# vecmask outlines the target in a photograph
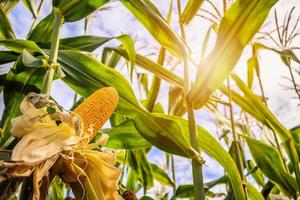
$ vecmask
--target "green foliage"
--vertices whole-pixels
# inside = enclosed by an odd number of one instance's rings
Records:
[[[197,13],[199,9],[204,1],[205,0],[189,0],[186,5],[184,10],[180,17],[180,23],[186,25],[190,23],[190,22]]]
[[[296,193],[297,189],[297,184],[295,179],[289,174],[284,166],[283,160],[281,158],[277,150],[276,149],[250,137],[246,137],[246,140],[248,144],[249,148],[254,159],[260,169],[272,182],[283,190],[287,195],[292,196]]]
[[[20,0],[10,0],[8,1],[1,1],[0,4],[2,9],[5,14],[8,14],[16,5],[19,1]]]
[[[53,25],[54,21],[54,15],[55,14],[51,13],[38,23],[35,27],[28,35],[28,39],[37,42],[50,42],[52,38]]]
[[[65,50],[61,50],[58,59],[66,76],[63,80],[79,94],[86,97],[99,88],[105,86],[111,86],[116,88],[120,96],[120,101],[117,108],[117,112],[127,116],[133,119],[138,130],[142,136],[154,145],[168,152],[189,157],[195,157],[201,160],[195,151],[191,147],[187,141],[186,137],[183,134],[178,122],[167,119],[163,119],[145,111],[138,102],[127,80],[118,72],[116,70],[106,66],[90,56],[77,51]]]
[[[53,7],[56,7],[60,9],[64,16],[65,21],[68,22],[72,22],[77,21],[86,17],[98,9],[102,6],[109,2],[109,0],[100,0],[96,1],[90,0],[70,0],[72,1],[66,0],[53,0],[52,3],[53,3]]]
[[[148,6],[144,0],[120,0],[145,27],[158,42],[165,48],[171,52],[175,55],[180,57],[184,57],[188,55],[188,49],[182,41],[177,35],[174,31],[161,16],[157,14],[157,9],[153,10],[153,7]]]
[[[135,47],[135,42],[130,35],[124,34],[116,36],[81,35],[67,38],[59,38],[59,31],[64,24],[55,25],[55,12],[61,13],[65,23],[85,20],[85,31],[92,15],[106,5],[110,5],[111,0],[52,0],[52,12],[38,22],[39,11],[36,0],[21,0],[35,20],[26,39],[16,39],[8,14],[19,1],[10,1],[0,1],[0,49],[0,68],[4,64],[11,64],[10,70],[0,75],[0,93],[3,97],[5,106],[0,125],[1,141],[0,160],[2,178],[2,160],[9,160],[11,151],[17,142],[10,134],[11,120],[20,115],[20,103],[28,92],[39,93],[45,85],[45,74],[53,70],[54,79],[60,79],[83,99],[102,87],[113,87],[118,91],[120,99],[116,109],[110,119],[111,128],[104,128],[94,137],[95,142],[104,132],[110,138],[103,146],[119,150],[117,166],[122,170],[122,177],[120,181],[120,192],[129,191],[136,193],[143,189],[145,194],[141,199],[152,199],[146,192],[158,183],[169,190],[160,193],[154,198],[164,200],[171,198],[192,198],[196,196],[194,188],[198,183],[178,185],[176,181],[176,170],[173,155],[178,155],[197,162],[202,165],[204,161],[197,147],[220,165],[224,170],[224,175],[199,187],[205,188],[206,198],[215,198],[260,200],[270,198],[271,193],[283,194],[289,197],[298,198],[300,190],[300,128],[287,129],[268,108],[265,97],[261,99],[252,90],[257,76],[263,94],[259,58],[259,50],[273,51],[279,55],[283,63],[291,70],[291,62],[300,63],[295,48],[275,49],[255,40],[255,36],[267,18],[270,11],[279,0],[236,0],[228,7],[228,1],[223,1],[224,16],[222,17],[216,6],[212,5],[220,20],[220,24],[213,22],[209,25],[206,33],[202,40],[200,55],[201,62],[192,77],[187,80],[178,75],[176,65],[196,65],[192,58],[187,37],[191,20],[196,20],[196,15],[210,12],[200,8],[205,1],[201,0],[188,0],[175,25],[172,17],[174,10],[172,0],[168,12],[161,12],[151,0],[120,0],[119,6],[127,8],[157,42],[158,50],[154,54],[158,58],[154,62],[152,57],[143,55]],[[68,191],[72,190],[76,196],[83,195],[82,186],[88,186],[87,198],[96,200],[97,194],[93,189],[91,179],[73,181],[70,185],[66,185],[63,179],[54,178],[57,169],[50,169],[50,182],[49,192],[48,199],[64,199]],[[187,121],[185,114],[188,106],[193,113],[203,107],[214,114],[218,130],[223,134],[218,140],[210,133],[190,118],[190,113]],[[252,54],[247,63],[247,86],[239,76],[231,73],[246,47],[252,47]],[[254,129],[248,121],[243,123],[235,122],[234,115],[227,118],[226,111],[234,103],[245,112],[240,114],[255,119],[258,125]],[[0,187],[5,193],[1,197],[18,199],[14,194],[18,189],[11,186],[13,184],[17,187],[24,180],[20,178],[0,181]],[[272,142],[259,141],[252,133],[263,130],[267,128],[279,136],[275,149]],[[162,166],[148,160],[149,153],[154,146],[168,154]],[[199,140],[192,148],[190,138],[190,131],[194,124]],[[129,60],[129,77],[124,76],[120,71],[120,66]],[[235,82],[235,90],[222,84],[227,77]],[[224,185],[228,189],[218,193],[211,189],[218,185]],[[249,183],[249,176],[253,177],[263,192],[258,191],[257,187]],[[229,134],[237,134],[241,134],[236,141],[231,141]],[[217,35],[215,46],[211,45],[213,30]],[[73,170],[85,174],[81,168],[74,164]],[[102,50],[100,58],[94,56],[95,50]],[[141,94],[136,94],[134,83],[138,84]],[[288,29],[287,24],[280,34],[287,35]],[[117,46],[110,46],[111,39],[119,42]],[[191,89],[183,91],[187,84],[191,84]],[[226,96],[219,98],[218,89]],[[48,62],[57,52],[58,58]],[[163,84],[167,85],[167,90],[160,90]],[[169,94],[167,101],[160,96]],[[58,49],[52,48],[55,41]],[[78,105],[74,97],[74,108]],[[252,155],[246,154],[248,147]],[[51,65],[54,60],[55,69]],[[173,193],[168,191],[173,187]],[[137,68],[142,68],[142,73]]]
[[[222,83],[239,60],[244,48],[249,42],[265,20],[270,10],[278,0],[266,0],[262,1],[258,0],[236,0],[226,12],[224,17],[222,19],[218,32],[217,40],[214,49],[205,60],[200,63],[197,79],[191,92],[191,95],[198,108],[203,106],[207,101],[212,92],[216,90]]]
[[[32,14],[34,18],[37,18],[37,14],[38,16],[37,11],[36,4],[36,0],[22,0],[24,5],[27,7]]]
[[[14,32],[11,25],[9,20],[6,14],[5,15],[5,11],[1,8],[3,7],[0,7],[0,38],[12,39],[15,38]]]
[[[128,120],[116,126],[115,126],[111,129],[107,129],[103,130],[103,132],[109,135],[109,139],[105,146],[110,147],[116,149],[126,149],[147,148],[153,146],[143,138],[136,129],[132,120]]]

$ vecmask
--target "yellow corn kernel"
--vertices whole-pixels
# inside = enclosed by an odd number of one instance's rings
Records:
[[[110,87],[106,87],[98,90],[91,95],[74,110],[74,112],[80,115],[82,119],[84,126],[83,128],[84,132],[89,134],[89,138],[92,139],[97,132],[101,128],[111,115],[115,109],[117,105],[119,98],[118,92],[114,88]]]

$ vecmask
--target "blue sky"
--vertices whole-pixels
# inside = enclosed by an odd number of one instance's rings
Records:
[[[283,77],[288,75],[288,70],[282,63],[279,57],[273,53],[267,52],[260,52],[260,58],[262,78],[270,108],[283,124],[290,128],[300,124],[298,101],[292,98],[295,93],[284,89],[281,85],[287,85],[290,83]],[[137,52],[147,55],[153,52],[157,52],[158,45],[149,34],[119,2],[114,2],[109,5],[109,11],[105,10],[94,14],[87,33],[91,35],[104,36],[116,36],[122,34],[128,34],[137,40],[136,49],[143,48]],[[187,28],[187,38],[192,50],[194,59],[198,61],[199,59],[198,53],[201,46],[202,39],[208,26],[207,22],[199,18],[195,18]],[[25,38],[30,26],[32,19],[30,12],[26,9],[22,3],[19,3],[11,13],[10,18],[16,34],[18,38]],[[74,93],[60,81],[55,81],[52,91],[52,94],[60,104],[67,108],[71,107]],[[180,157],[176,157],[177,178],[179,183],[191,183],[191,166],[189,161]],[[205,180],[209,181],[224,174],[223,169],[212,159],[204,155],[206,162],[204,169]],[[83,34],[83,21],[65,24],[62,31],[62,37],[69,37]],[[275,7],[278,11],[280,18],[289,9],[293,6],[296,6],[296,15],[300,13],[300,0],[281,0]],[[216,133],[213,124],[211,116],[205,111],[200,110],[196,114],[196,118],[198,123],[209,130],[212,134]],[[246,77],[246,60],[250,57],[251,48],[246,48],[243,55],[234,71],[243,77]],[[150,154],[150,159],[163,166],[163,155],[159,150],[155,149]],[[169,5],[169,1],[154,0],[153,2],[157,5],[165,16]],[[168,86],[164,83],[159,98],[165,107],[167,102]],[[52,10],[49,0],[45,5],[42,13],[41,18],[47,15]],[[177,14],[174,12],[174,19],[172,25],[175,29],[179,29],[176,23]],[[134,83],[135,92],[138,97],[143,97],[143,94],[139,94],[135,80]],[[118,67],[124,75],[128,77],[127,69]],[[1,95],[0,100],[0,113],[3,109],[3,100]],[[112,41],[107,45],[116,45],[117,41]],[[257,80],[253,88],[258,89]],[[300,43],[299,39],[295,42],[299,47]],[[101,51],[99,50],[95,54],[96,58]],[[146,72],[140,69],[137,69],[138,72]],[[180,74],[182,70],[175,71]],[[296,64],[296,68],[300,69]],[[272,12],[271,17],[274,17]]]

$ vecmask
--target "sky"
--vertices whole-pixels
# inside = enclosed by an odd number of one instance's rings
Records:
[[[287,128],[291,128],[300,124],[299,109],[299,100],[293,98],[295,93],[286,89],[281,85],[291,85],[284,77],[288,77],[288,70],[282,63],[278,55],[267,51],[260,52],[260,60],[262,80],[270,109]],[[98,12],[94,15],[88,29],[87,34],[101,36],[117,36],[121,34],[130,34],[136,41],[136,48],[139,53],[146,55],[156,52],[159,45],[143,27],[117,0],[107,6],[109,9]],[[187,28],[187,40],[193,53],[192,57],[199,63],[199,51],[201,47],[202,40],[209,24],[204,20],[197,16]],[[9,16],[17,37],[25,39],[31,23],[32,23],[32,18],[30,13],[21,2],[12,11]],[[55,81],[53,87],[51,94],[59,103],[67,109],[72,106],[74,92],[70,89],[61,81]],[[192,183],[191,166],[189,161],[180,157],[176,157],[176,173],[178,183],[183,184]],[[223,175],[224,171],[215,161],[208,156],[204,155],[206,162],[204,169],[204,177],[207,182]],[[273,10],[277,9],[279,16],[282,21],[284,13],[293,6],[296,6],[295,17],[300,14],[300,0],[282,0],[278,2],[272,11],[267,21],[273,21]],[[84,24],[82,20],[78,22],[65,24],[62,30],[62,37],[67,37],[81,35],[84,33],[83,28]],[[206,128],[215,136],[215,128],[213,124],[212,117],[205,111],[201,110],[196,112],[196,117],[197,123]],[[246,77],[246,62],[251,54],[251,48],[246,48],[239,62],[234,71],[242,77]],[[149,159],[163,166],[164,156],[161,151],[155,149],[150,152]],[[166,16],[170,1],[153,0],[164,16]],[[166,108],[168,89],[167,84],[163,84],[159,99]],[[40,17],[41,18],[45,17],[51,10],[50,2],[47,0]],[[172,26],[178,31],[177,18],[177,14],[175,10],[173,17]],[[136,85],[136,81],[133,81],[135,93],[138,97],[143,98],[145,94],[140,94]],[[128,78],[128,73],[125,67],[117,67]],[[274,29],[274,22],[264,28],[268,31]],[[0,114],[3,109],[3,99],[1,95],[0,100]],[[116,40],[106,44],[109,46],[118,44]],[[256,79],[253,87],[257,92],[258,84]],[[295,42],[296,47],[300,45],[300,41],[298,38]],[[221,7],[220,1],[215,0],[216,6]],[[96,51],[95,56],[99,56],[101,49]],[[183,70],[179,69],[175,71],[180,75]],[[206,2],[203,8],[210,8]],[[138,68],[137,72],[146,72]],[[264,43],[272,45],[268,40]],[[295,63],[293,67],[300,69]],[[176,10],[175,2],[172,9]],[[213,47],[213,42],[209,44]],[[155,59],[155,55],[150,57]],[[298,84],[300,80],[297,76]],[[299,51],[296,53],[300,56]],[[215,36],[211,36],[213,40]]]

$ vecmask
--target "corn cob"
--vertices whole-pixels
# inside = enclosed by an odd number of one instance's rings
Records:
[[[101,128],[111,115],[115,109],[117,105],[119,98],[117,91],[114,88],[110,87],[106,87],[98,90],[91,95],[74,110],[75,113],[80,115],[82,119],[84,125],[83,129],[85,134],[88,133],[89,135],[89,139],[92,139],[99,129]]]

